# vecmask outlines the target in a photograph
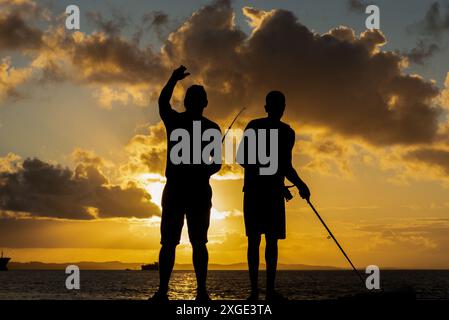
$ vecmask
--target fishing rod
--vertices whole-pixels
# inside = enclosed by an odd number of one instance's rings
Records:
[[[229,132],[235,122],[239,116],[243,113],[246,108],[247,107],[243,107],[238,113],[233,120],[230,125],[227,129],[225,133],[222,138],[222,141],[221,142],[223,143],[226,137],[226,136]]]
[[[310,201],[310,199],[306,199],[307,202],[314,212],[318,218],[338,247],[355,272],[360,279],[363,285],[364,287],[365,285],[365,280],[360,273],[355,267],[350,259],[333,234],[324,221],[313,205]]]
[[[338,247],[346,259],[349,263],[356,274],[361,281],[363,285],[364,287],[365,285],[365,280],[358,270],[356,268],[342,247],[320,215],[313,205],[310,201],[310,199],[306,199],[306,201],[318,218]],[[288,189],[294,187],[294,185],[289,185],[291,186],[285,186],[285,189],[289,196],[286,196],[287,201],[293,197]]]

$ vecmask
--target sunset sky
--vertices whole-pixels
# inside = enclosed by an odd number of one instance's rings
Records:
[[[423,1],[419,0],[371,1],[380,7],[380,30],[365,30],[365,1],[185,1],[179,0],[125,1],[58,1],[0,0],[0,247],[15,261],[71,262],[76,261],[98,261],[151,262],[156,260],[159,248],[160,198],[164,184],[165,132],[157,111],[157,98],[172,70],[183,63],[191,74],[175,91],[174,107],[183,111],[182,100],[185,88],[194,83],[204,84],[210,100],[205,115],[226,128],[243,105],[248,108],[235,125],[242,129],[250,119],[263,116],[264,97],[268,91],[276,89],[286,93],[287,107],[284,119],[296,130],[294,164],[311,189],[313,202],[356,265],[362,267],[373,264],[383,267],[420,268],[449,268],[449,5],[449,1]],[[246,247],[242,211],[242,170],[237,166],[225,166],[220,173],[212,177],[213,206],[208,245],[211,263],[234,263],[246,261]],[[280,242],[279,262],[347,267],[347,263],[305,202],[297,195],[287,206],[287,239]],[[81,30],[72,32],[65,29],[65,7],[76,3],[81,11]],[[185,226],[177,255],[177,263],[190,263],[191,251]]]

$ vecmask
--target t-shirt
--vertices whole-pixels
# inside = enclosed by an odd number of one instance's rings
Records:
[[[256,164],[248,164],[247,151],[248,153],[248,140],[244,139],[241,143],[245,143],[245,147],[244,151],[245,157],[245,163],[243,165],[245,169],[244,178],[244,192],[256,189],[260,190],[265,189],[282,192],[287,169],[291,168],[292,151],[295,141],[295,131],[287,124],[280,121],[274,121],[269,118],[261,118],[250,121],[245,130],[252,129],[256,132],[256,149],[258,153],[261,136],[257,134],[257,129],[266,129],[264,130],[277,129],[278,131],[278,155],[277,159],[278,163],[276,172],[272,175],[260,175],[260,167],[268,167],[268,165],[262,165],[257,157]],[[265,135],[266,139],[266,151],[269,157],[270,145],[270,135],[268,130]]]
[[[203,116],[195,120],[189,112],[179,112],[172,110],[164,115],[162,119],[164,124],[165,124],[167,137],[167,157],[165,174],[168,181],[176,181],[177,183],[188,182],[208,182],[211,175],[218,171],[221,165],[219,164],[206,164],[202,161],[201,154],[199,156],[201,160],[201,164],[194,164],[193,159],[193,139],[195,139],[193,132],[194,121],[199,121],[201,128],[201,135],[208,129],[217,129],[220,133],[220,127],[214,122]],[[179,128],[184,129],[189,132],[190,142],[190,162],[187,164],[183,163],[177,164],[173,163],[170,158],[170,152],[172,149],[178,142],[180,138],[176,141],[170,141],[170,136],[173,131]],[[201,137],[201,151],[203,147],[209,143],[209,141],[202,141]]]

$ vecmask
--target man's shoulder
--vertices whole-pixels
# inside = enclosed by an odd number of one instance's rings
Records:
[[[269,120],[269,119],[265,117],[266,118],[262,118],[254,119],[252,120],[248,123],[247,128],[261,128],[268,127],[272,125]],[[291,127],[290,125],[284,122],[280,121],[278,125],[279,129],[288,132],[290,135],[291,133],[295,134],[295,132]]]
[[[267,118],[257,118],[252,120],[247,124],[247,128],[260,128],[266,125],[267,121]]]
[[[164,123],[168,123],[171,122],[179,117],[180,113],[177,111],[173,109],[168,109],[170,110],[165,110],[164,112],[160,112],[161,119]]]
[[[288,133],[292,133],[295,134],[295,131],[294,130],[290,125],[286,123],[281,121],[280,124],[280,129],[282,129],[286,131],[288,131]]]

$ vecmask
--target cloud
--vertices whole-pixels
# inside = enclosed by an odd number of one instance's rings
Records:
[[[403,159],[408,160],[416,162],[427,165],[438,170],[440,174],[449,177],[449,149],[439,149],[426,147],[422,147],[412,151],[406,152]]]
[[[445,32],[449,31],[449,6],[447,6],[442,10],[439,2],[433,2],[428,9],[423,20],[409,27],[409,31],[418,32],[426,36],[439,37]]]
[[[347,6],[350,11],[359,12],[364,12],[364,11],[367,6],[367,4],[360,0],[347,0]]]
[[[158,57],[154,54],[150,48],[141,49],[134,44],[118,36],[107,36],[102,33],[94,33],[90,35],[85,35],[81,33],[77,33],[64,38],[65,45],[69,45],[68,53],[74,66],[78,68],[82,80],[92,83],[127,83],[131,84],[140,83],[153,83],[160,80],[160,76],[165,73]]]
[[[107,165],[109,165],[106,160],[97,155],[92,151],[79,148],[77,148],[72,152],[72,156],[75,162],[81,165],[86,166],[91,166],[97,169],[99,169]]]
[[[234,24],[235,14],[229,1],[221,0],[206,6],[197,11],[166,39],[160,54],[148,48],[141,48],[116,32],[110,33],[96,32],[89,35],[80,33],[58,35],[57,42],[71,49],[65,51],[69,62],[76,66],[79,81],[99,86],[98,97],[102,106],[109,108],[115,103],[144,105],[148,101],[142,98],[146,92],[156,95],[169,70],[182,63],[188,66],[193,76],[180,85],[181,89],[195,82],[204,84],[208,92],[210,104],[206,111],[212,118],[228,118],[243,105],[248,107],[248,114],[261,114],[265,93],[273,89],[283,90],[287,97],[287,120],[295,126],[322,128],[326,135],[332,134],[353,141],[359,141],[376,146],[415,145],[435,142],[439,136],[441,108],[433,103],[441,93],[434,83],[419,76],[403,73],[407,55],[381,50],[387,39],[379,30],[366,31],[357,36],[353,30],[343,26],[335,28],[324,34],[314,33],[299,22],[291,12],[283,10],[264,11],[253,8],[242,9],[254,30],[248,36]],[[151,128],[159,131],[156,138],[152,133],[136,135],[127,147],[131,161],[121,168],[128,173],[152,172],[162,175],[165,161],[165,135],[161,129]],[[329,172],[335,169],[322,167],[324,163],[335,156],[313,149],[308,151],[322,154],[310,166]],[[431,48],[427,51],[414,51],[408,58],[420,62],[435,51]],[[350,174],[348,162],[343,160],[334,164],[342,176]],[[181,98],[183,89],[176,92],[176,98]],[[232,173],[233,168],[226,170]]]
[[[449,178],[449,174],[447,162],[449,153],[448,146],[443,143],[426,146],[425,145],[414,147],[404,147],[400,146],[387,148],[374,148],[367,146],[361,146],[360,152],[366,153],[371,159],[367,164],[378,166],[381,170],[386,172],[390,177],[386,180],[391,183],[404,186],[409,184],[414,181],[438,181],[444,186],[448,186]]]
[[[0,209],[15,212],[26,212],[37,217],[47,217],[71,219],[84,219],[126,217],[146,218],[160,214],[160,210],[151,200],[151,196],[144,190],[131,183],[123,187],[118,185],[111,185],[108,180],[99,169],[100,164],[98,159],[94,159],[85,155],[80,155],[85,161],[78,164],[74,171],[36,159],[27,159],[22,163],[21,168],[14,172],[4,171],[0,173]]]
[[[21,157],[13,153],[9,153],[4,157],[0,157],[0,172],[7,173],[11,173],[15,172],[20,168],[20,164],[19,162],[21,159]]]
[[[422,40],[418,41],[418,42],[416,47],[411,49],[409,52],[403,54],[411,61],[411,62],[422,65],[424,64],[426,60],[430,59],[434,54],[440,50],[439,46],[435,43],[426,43],[426,42]]]
[[[166,164],[167,151],[166,146],[166,131],[162,121],[144,128],[143,132],[134,135],[126,145],[127,162],[120,167],[120,171],[123,176],[130,177],[134,177],[149,173],[164,176],[164,172]],[[217,174],[212,177],[215,179],[227,180],[240,179],[243,177],[243,170],[241,166],[237,164],[226,164],[224,160],[225,155],[223,153],[222,168]],[[235,140],[236,146],[239,141]]]
[[[79,32],[66,32],[60,19],[55,20],[48,16],[50,12],[33,1],[1,1],[2,10],[0,14],[0,50],[4,49],[21,54],[29,64],[24,70],[30,73],[27,81],[36,83],[70,81],[76,84],[91,86],[102,107],[110,108],[113,103],[147,105],[151,85],[159,84],[161,76],[165,77],[166,71],[158,55],[153,52],[150,46],[141,47],[136,39],[129,40],[122,36],[122,31],[129,23],[129,19],[116,10],[112,10],[112,19],[107,19],[99,12],[87,12],[88,19],[98,29],[90,34]],[[0,93],[8,91],[10,95],[21,96],[12,78],[0,84]],[[162,13],[155,13],[152,25],[162,27],[164,17]],[[33,25],[39,19],[45,21],[38,23],[40,29]]]
[[[387,38],[378,30],[366,31],[357,36],[351,28],[337,27],[324,34],[315,33],[300,23],[292,12],[284,10],[265,11],[252,8],[242,9],[253,29],[249,36],[235,25],[235,14],[230,1],[218,0],[199,9],[166,38],[160,53],[147,46],[142,47],[135,41],[126,39],[120,32],[121,23],[110,26],[104,18],[97,15],[95,19],[108,32],[98,31],[88,34],[80,32],[67,33],[61,28],[45,34],[45,47],[35,59],[32,65],[43,73],[44,78],[66,79],[92,87],[102,107],[110,108],[115,103],[145,105],[150,101],[145,96],[154,98],[172,69],[183,63],[193,75],[180,85],[175,98],[181,98],[183,89],[195,82],[204,84],[208,92],[210,104],[206,111],[212,118],[228,118],[243,106],[247,106],[250,114],[262,114],[265,95],[269,90],[278,89],[284,91],[287,97],[286,119],[296,125],[319,127],[348,138],[359,139],[376,146],[397,145],[412,145],[435,142],[441,108],[433,103],[440,93],[434,83],[419,76],[403,73],[406,55],[382,50]],[[154,13],[147,19],[151,23],[164,24],[165,16]],[[415,52],[414,57],[419,60],[431,51]]]
[[[337,177],[342,179],[349,180],[354,177],[354,166],[356,162],[360,162],[366,165],[372,165],[372,160],[369,151],[375,148],[369,148],[368,145],[352,139],[347,139],[337,134],[329,135],[325,129],[303,128],[297,134],[296,142],[293,151],[293,163],[300,168],[304,172],[309,171],[310,174],[318,174]]]
[[[43,33],[39,28],[29,25],[28,21],[37,15],[37,7],[34,2],[28,1],[0,1],[0,50],[36,49],[37,49],[43,45],[42,37]]]
[[[439,2],[433,2],[429,7],[424,18],[420,21],[411,25],[406,28],[407,32],[412,33],[416,33],[421,35],[421,39],[418,40],[415,47],[408,52],[402,53],[408,58],[410,62],[422,65],[429,59],[433,57],[435,53],[441,50],[441,43],[440,36],[445,32],[449,30],[449,5],[447,8],[446,16],[441,17],[440,6]]]
[[[449,109],[449,71],[446,76],[444,87],[444,88],[441,93],[441,105],[442,105],[448,109]]]
[[[111,19],[105,19],[101,13],[96,11],[90,11],[86,13],[87,19],[91,23],[101,31],[108,35],[115,36],[120,35],[123,29],[129,25],[129,19],[123,15],[119,10],[113,10]]]
[[[161,11],[153,11],[145,13],[142,17],[142,22],[148,31],[149,30],[155,30],[159,37],[162,37],[162,32],[167,26],[169,22],[169,17],[165,12]]]
[[[144,132],[134,135],[128,143],[126,149],[128,156],[128,162],[120,168],[123,175],[126,176],[134,176],[150,172],[163,176],[165,167],[166,155],[166,133],[162,121],[150,127]]]
[[[162,11],[150,11],[152,12],[145,13],[143,17],[142,16],[142,21],[148,24],[150,28],[153,27],[160,27],[165,25],[168,23],[169,19],[168,15]]]
[[[287,117],[291,121],[313,126],[323,127],[348,137],[360,138],[375,145],[410,144],[431,142],[435,139],[440,111],[430,103],[439,93],[434,84],[418,76],[404,74],[402,70],[404,57],[399,54],[380,50],[386,42],[385,36],[377,30],[367,31],[356,37],[351,29],[344,27],[335,28],[326,34],[316,34],[300,23],[291,12],[283,10],[273,10],[269,12],[253,9],[243,9],[251,20],[254,28],[251,35],[247,36],[234,25],[234,13],[228,1],[217,1],[193,14],[180,28],[171,34],[163,49],[164,56],[173,66],[182,61],[189,67],[195,80],[203,81],[209,93],[210,108],[209,113],[216,117],[226,115],[243,105],[251,107],[250,114],[263,105],[265,94],[270,90],[279,89],[285,92],[287,97]]]
[[[100,106],[106,109],[112,109],[114,104],[128,105],[132,105],[146,107],[149,103],[149,97],[148,92],[149,88],[145,85],[102,85],[100,89],[96,90],[93,96],[98,98],[98,102]]]
[[[375,236],[371,242],[371,249],[378,246],[401,244],[411,245],[414,249],[419,251],[428,250],[444,252],[447,250],[447,238],[449,225],[447,219],[433,218],[427,218],[425,219],[404,219],[395,223],[385,224],[361,225],[356,227],[356,230],[370,233]]]
[[[11,59],[7,57],[2,59],[0,63],[0,102],[7,99],[11,98],[15,99],[21,97],[21,93],[19,93],[18,88],[19,86],[29,80],[32,73],[31,69],[26,67],[24,68],[15,68],[12,66]]]

